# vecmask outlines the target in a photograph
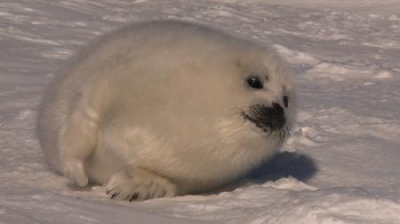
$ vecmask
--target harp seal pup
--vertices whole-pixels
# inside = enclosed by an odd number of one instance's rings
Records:
[[[68,177],[71,182],[81,187],[91,184],[100,184],[111,198],[132,201],[210,191],[241,176],[272,156],[279,148],[293,121],[295,102],[294,90],[287,67],[277,54],[267,48],[202,25],[175,21],[152,21],[134,24],[104,36],[72,58],[69,64],[53,81],[43,99],[38,118],[37,133],[44,153],[50,168]]]

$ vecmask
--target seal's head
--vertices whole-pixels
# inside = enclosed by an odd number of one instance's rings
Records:
[[[153,32],[146,23],[147,35],[140,36],[141,46],[135,48],[135,55],[140,55],[131,66],[123,71],[134,71],[141,76],[130,76],[134,79],[130,82],[125,79],[117,85],[121,90],[125,84],[136,93],[141,93],[140,98],[132,97],[130,99],[152,102],[152,107],[140,106],[146,115],[153,114],[153,119],[158,129],[163,129],[171,134],[171,126],[180,131],[191,133],[198,137],[211,135],[209,141],[216,138],[233,137],[240,138],[248,136],[275,139],[279,142],[283,140],[293,120],[295,96],[289,72],[286,65],[274,51],[265,47],[206,27],[183,23],[177,24],[166,23],[161,29],[157,23]],[[138,113],[136,106],[134,114]],[[215,140],[220,142],[224,140]]]
[[[286,76],[285,71],[280,71],[280,73],[270,73],[262,75],[255,74],[249,75],[246,79],[249,91],[253,91],[258,103],[252,103],[249,107],[242,110],[241,114],[244,119],[253,123],[257,127],[267,134],[272,134],[278,131],[280,140],[283,141],[288,131],[293,119],[294,107],[294,94],[291,82],[288,77],[284,77],[286,80],[272,80],[275,79],[279,79],[280,76]],[[274,81],[276,83],[269,83]]]

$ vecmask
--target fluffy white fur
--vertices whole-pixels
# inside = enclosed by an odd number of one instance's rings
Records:
[[[272,101],[282,104],[282,95],[288,95],[290,100],[289,107],[284,109],[288,127],[293,119],[294,94],[288,71],[277,55],[270,50],[245,40],[238,39],[204,26],[180,22],[160,21],[135,24],[103,37],[76,56],[51,85],[43,100],[39,117],[37,130],[41,145],[50,167],[65,175],[75,184],[85,187],[88,183],[103,184],[112,198],[124,200],[138,200],[208,191],[240,176],[270,157],[278,149],[281,142],[278,132],[266,133],[241,116],[242,111],[254,104],[271,105]],[[256,90],[249,88],[245,78],[255,74],[265,79],[264,89]]]

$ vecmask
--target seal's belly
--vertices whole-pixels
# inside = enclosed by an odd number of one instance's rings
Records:
[[[242,153],[228,157],[224,156],[223,149],[220,149],[221,152],[217,152],[213,154],[206,154],[187,157],[176,155],[176,158],[171,159],[166,157],[163,159],[158,161],[157,165],[153,166],[148,162],[143,164],[161,175],[170,179],[182,189],[190,193],[206,191],[224,184],[247,173],[248,172],[257,165],[261,163],[267,156],[262,153],[258,153],[252,152]],[[176,162],[172,162],[173,159]]]

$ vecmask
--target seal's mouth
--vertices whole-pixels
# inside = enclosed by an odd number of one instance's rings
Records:
[[[241,114],[244,119],[253,123],[254,125],[255,123],[255,126],[259,128],[263,131],[269,133],[267,132],[271,132],[271,129],[267,126],[261,123],[262,122],[257,122],[257,120],[248,115],[244,112],[241,113]]]
[[[270,108],[264,111],[264,115],[260,115],[259,113],[255,113],[254,111],[259,111],[259,109],[251,109],[248,113],[244,112],[245,111],[241,112],[241,116],[245,119],[244,120],[248,121],[252,123],[263,132],[268,134],[268,136],[274,133],[278,134],[276,135],[279,139],[280,143],[282,144],[289,132],[289,128],[286,124],[286,119],[284,115],[279,115],[277,116],[276,112],[270,112]],[[265,116],[269,114],[273,116]]]

